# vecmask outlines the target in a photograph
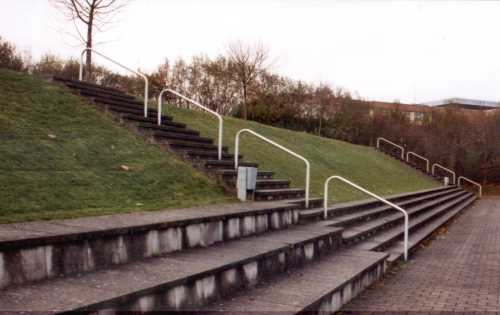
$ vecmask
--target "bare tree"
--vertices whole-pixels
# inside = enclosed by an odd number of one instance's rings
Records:
[[[95,30],[103,32],[107,26],[109,26],[115,16],[128,2],[128,0],[51,0],[54,5],[63,12],[74,25],[80,41],[88,48],[94,48],[94,34]],[[86,53],[86,66],[88,70],[89,74],[91,70],[92,57],[90,53]]]
[[[246,45],[238,41],[228,44],[227,50],[236,78],[241,86],[243,101],[243,117],[246,121],[248,114],[247,101],[249,88],[255,81],[258,75],[268,67],[267,62],[269,55],[268,49],[261,43],[259,43],[254,46]]]

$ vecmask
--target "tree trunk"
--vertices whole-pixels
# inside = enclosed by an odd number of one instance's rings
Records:
[[[247,101],[247,88],[246,84],[243,84],[243,119],[246,120],[247,120],[248,116]]]
[[[86,48],[92,48],[93,46],[93,14],[92,9],[89,17],[89,21],[87,29],[87,37]],[[87,50],[86,55],[86,64],[87,74],[86,76],[87,80],[91,80],[92,74],[92,52]]]

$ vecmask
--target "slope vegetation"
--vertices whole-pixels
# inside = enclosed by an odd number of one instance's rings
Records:
[[[0,70],[0,223],[40,219],[64,218],[80,216],[201,205],[227,201],[232,198],[226,194],[212,181],[183,162],[144,141],[99,112],[80,98],[72,95],[65,89],[30,76],[4,70]]]
[[[355,145],[341,141],[315,136],[307,133],[292,131],[234,118],[225,118],[224,127],[224,144],[234,149],[234,138],[238,130],[245,128],[251,129],[302,155],[311,162],[311,186],[312,194],[316,196],[323,196],[323,185],[326,178],[332,175],[341,175],[379,194],[386,195],[435,187],[439,183],[406,165],[383,154],[370,147]],[[248,134],[243,134],[241,140],[240,154],[244,155],[245,161],[259,162],[259,168],[263,170],[271,170],[276,172],[276,178],[291,178],[293,186],[304,187],[305,177],[305,167],[302,161]],[[184,122],[191,128],[201,131],[203,135],[216,139],[217,133],[217,119],[203,112],[170,106],[164,109],[164,112],[172,115],[176,121]],[[340,183],[333,182],[330,194],[332,201],[347,201],[366,198],[366,196]]]

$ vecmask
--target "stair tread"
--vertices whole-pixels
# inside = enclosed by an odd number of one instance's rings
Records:
[[[447,190],[455,188],[457,186],[440,186],[440,187],[422,190],[391,195],[385,196],[381,196],[388,200],[392,201],[395,199],[406,198],[410,198],[413,196],[422,195],[443,190]],[[329,207],[329,211],[335,211],[336,209],[340,209],[348,207],[356,207],[367,206],[371,204],[379,203],[379,201],[375,199],[364,199],[366,200],[361,200],[345,202],[336,204]],[[323,208],[316,208],[307,210],[301,212],[301,217],[323,216],[324,210]]]
[[[347,228],[344,230],[343,237],[348,239],[356,237],[364,232],[368,231],[399,219],[403,218],[403,214],[398,212],[392,215],[372,220],[362,224]],[[410,216],[417,213],[430,206],[436,205],[440,202],[453,202],[453,200],[462,194],[464,194],[463,192],[459,192],[454,194],[433,200],[417,206],[405,209]]]
[[[124,114],[122,117],[125,119],[143,122],[148,122],[155,123],[157,122],[156,118],[152,117],[145,117],[141,115],[128,114]],[[181,128],[185,128],[186,126],[185,124],[171,121],[162,121],[162,125],[173,126]]]
[[[408,245],[410,250],[417,245],[422,241],[428,237],[437,229],[466,208],[478,198],[475,196],[469,196],[463,203],[456,205],[453,209],[448,211],[445,215],[435,219],[434,221],[427,225],[423,227],[414,233],[409,235]],[[393,245],[385,250],[385,252],[390,254],[387,261],[392,262],[402,257],[404,250],[404,245],[402,242],[398,242]]]
[[[363,241],[354,247],[367,250],[375,250],[379,245],[389,241],[394,238],[403,235],[403,226],[404,225],[400,224],[396,226],[381,232],[374,236],[369,239],[369,243],[366,243]],[[445,212],[449,211],[450,204],[444,204],[418,217],[413,220],[409,219],[409,229],[412,229],[420,223],[432,217],[434,217],[438,214],[444,211]],[[468,194],[454,200],[454,202],[458,202],[451,207],[456,207],[460,205],[461,202],[463,202],[471,197],[469,194]],[[415,233],[409,233],[410,240]]]
[[[285,192],[289,192],[293,191],[297,192],[301,192],[306,191],[302,188],[283,188],[281,189],[259,189],[255,190],[255,193],[264,194],[276,193]]]
[[[202,312],[211,311],[250,312],[266,312],[292,314],[302,311],[313,305],[322,297],[340,288],[347,282],[355,278],[368,269],[380,263],[386,258],[388,254],[364,251],[346,250],[329,255],[298,270],[294,270],[283,276],[279,276],[269,282],[247,291],[229,300],[218,302],[201,309]]]
[[[59,76],[53,76],[54,81],[69,82],[73,84],[87,86],[98,88],[105,90],[113,91],[114,92],[126,94],[124,91],[119,89],[100,85],[93,83],[92,83],[85,81],[76,80]]]
[[[156,130],[160,132],[169,132],[181,134],[186,134],[199,136],[199,132],[195,130],[189,129],[182,127],[182,128],[170,126],[162,125],[160,126],[154,123],[140,123],[137,125],[139,128]]]
[[[350,214],[342,215],[337,216],[331,219],[331,224],[337,225],[341,225],[347,223],[356,219],[367,217],[370,215],[386,212],[388,210],[394,209],[386,204],[381,206],[365,210]],[[461,191],[457,187],[456,189],[444,191],[440,191],[436,193],[426,195],[403,201],[399,202],[394,202],[397,206],[403,207],[410,204],[426,200],[430,200],[446,195],[456,192]]]
[[[108,301],[167,283],[176,284],[190,277],[222,268],[228,268],[239,262],[244,262],[252,258],[288,248],[293,244],[299,244],[316,239],[323,236],[338,234],[340,229],[331,228],[319,229],[314,225],[293,226],[288,229],[232,241],[211,247],[194,249],[125,265],[110,269],[93,272],[79,276],[55,279],[29,285],[10,288],[2,291],[0,298],[0,304],[4,310],[15,311],[68,311],[94,305]]]

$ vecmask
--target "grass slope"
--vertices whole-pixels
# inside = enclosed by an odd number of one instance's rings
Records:
[[[72,95],[65,89],[45,82],[37,78],[0,69],[0,223],[41,219],[64,218],[88,215],[98,215],[143,210],[193,206],[227,201],[231,198],[212,182],[186,164],[165,153],[158,148],[145,142],[100,113],[81,99]],[[129,165],[130,171],[121,171],[121,165]]]
[[[224,143],[234,149],[234,138],[237,131],[243,128],[249,128],[304,156],[311,164],[311,187],[312,195],[322,196],[324,182],[330,175],[341,175],[376,193],[385,195],[435,187],[439,183],[411,168],[371,148],[316,136],[302,132],[298,132],[272,127],[254,122],[231,118],[225,118],[224,127]],[[258,162],[260,170],[271,170],[276,172],[276,178],[290,178],[295,187],[304,187],[305,177],[305,167],[302,161],[250,135],[244,134],[240,142],[240,151],[246,161]],[[217,133],[217,123],[216,118],[203,112],[174,107],[170,106],[163,111],[174,116],[174,120],[186,123],[191,128],[201,131],[203,135],[216,139]],[[338,182],[332,182],[330,191],[331,201],[347,201],[367,198],[367,196]]]

